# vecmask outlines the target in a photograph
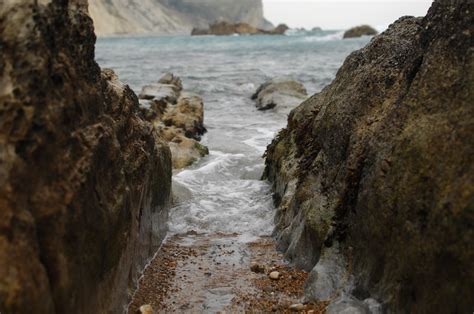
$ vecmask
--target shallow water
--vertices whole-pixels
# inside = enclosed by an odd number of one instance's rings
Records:
[[[130,85],[137,92],[146,84],[157,80],[166,72],[172,72],[182,78],[185,89],[195,91],[203,97],[205,106],[205,124],[209,132],[203,138],[202,142],[210,148],[210,155],[191,167],[174,175],[174,189],[182,201],[171,210],[170,233],[182,233],[192,230],[202,233],[239,233],[241,241],[248,242],[258,237],[271,234],[273,227],[273,207],[269,183],[260,180],[264,166],[263,153],[277,131],[285,126],[288,112],[284,110],[263,112],[257,110],[250,97],[257,87],[269,78],[285,76],[297,79],[304,83],[310,95],[319,91],[331,81],[345,58],[350,52],[363,46],[368,42],[368,38],[342,40],[339,32],[328,32],[303,36],[160,37],[110,38],[99,39],[96,48],[96,59],[101,66],[114,69],[122,81]]]

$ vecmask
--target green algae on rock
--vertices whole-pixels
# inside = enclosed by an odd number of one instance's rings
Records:
[[[155,133],[151,124],[139,118],[139,104],[136,96],[128,86],[122,84],[111,70],[101,71],[94,59],[95,38],[92,22],[87,13],[87,1],[34,1],[19,0],[3,3],[0,7],[0,295],[0,313],[90,313],[121,312],[128,299],[127,290],[133,286],[142,268],[159,246],[165,234],[171,185],[171,159],[169,147]]]
[[[319,263],[327,251],[336,247],[343,261],[346,282],[355,285],[353,293],[358,299],[376,298],[389,312],[440,313],[473,311],[474,271],[471,264],[474,259],[474,156],[474,64],[473,51],[474,16],[472,3],[465,1],[435,1],[426,18],[403,17],[393,24],[382,34],[376,37],[364,48],[351,54],[338,72],[336,79],[320,93],[313,96],[290,114],[288,125],[268,148],[265,175],[273,184],[277,209],[276,220],[279,245],[296,264],[309,270]],[[316,267],[307,287],[317,285],[318,276]],[[345,286],[342,282],[332,291],[336,294]],[[316,298],[313,289],[307,289],[308,298]]]

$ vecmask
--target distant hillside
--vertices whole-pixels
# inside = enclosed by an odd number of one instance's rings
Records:
[[[264,19],[262,0],[221,0],[217,1],[213,0],[142,0],[138,1],[130,0],[95,0],[89,2],[89,10],[94,22],[96,32],[99,36],[119,34],[189,34],[194,27],[205,28],[210,24],[217,21],[244,22],[260,28],[269,29],[273,25]]]

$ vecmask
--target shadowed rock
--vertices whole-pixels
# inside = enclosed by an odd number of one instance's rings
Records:
[[[128,86],[122,84],[112,70],[101,70],[94,60],[94,37],[92,21],[87,14],[87,1],[36,1],[19,0],[3,2],[0,8],[0,300],[0,313],[117,313],[122,311],[141,269],[158,248],[165,233],[171,181],[171,158],[169,148],[159,137],[150,124],[139,117],[138,99]]]
[[[474,68],[473,49],[474,17],[470,0],[453,2],[435,1],[425,19],[405,17],[391,25],[387,31],[376,37],[364,48],[351,54],[340,69],[335,80],[320,93],[311,97],[290,114],[287,128],[281,132],[267,150],[265,177],[272,181],[277,205],[276,230],[280,248],[298,265],[310,270],[317,264],[328,249],[337,246],[344,261],[345,279],[340,282],[340,266],[332,279],[317,273],[324,268],[332,271],[331,260],[341,260],[324,258],[322,267],[315,269],[308,286],[319,286],[318,278],[340,285],[338,291],[355,286],[351,293],[361,300],[373,298],[382,302],[387,312],[433,313],[470,312],[474,305],[473,301],[474,219],[474,105]],[[313,289],[307,289],[308,299],[317,298]]]

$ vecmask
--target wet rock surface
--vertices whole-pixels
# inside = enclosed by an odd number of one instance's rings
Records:
[[[290,312],[292,304],[298,304],[303,295],[303,284],[309,274],[293,269],[283,262],[282,255],[276,252],[274,241],[270,238],[261,238],[255,242],[243,243],[239,240],[238,234],[217,234],[207,235],[188,232],[187,234],[174,236],[165,243],[159,254],[159,258],[154,259],[146,269],[128,311],[135,314],[141,304],[150,304],[156,311],[189,313],[204,312]],[[256,273],[251,270],[251,265],[266,265],[267,271],[277,271],[281,274],[279,280],[271,280],[266,273]],[[316,313],[323,313],[327,302],[302,304],[305,310],[312,310]],[[300,304],[297,310],[302,310]]]
[[[353,38],[365,36],[373,36],[378,34],[378,31],[376,30],[372,27],[368,25],[361,25],[352,28],[346,31],[345,32],[343,36],[344,39],[351,38]]]
[[[473,235],[474,169],[474,117],[473,40],[473,7],[469,1],[446,2],[435,1],[426,17],[422,19],[407,17],[401,18],[382,34],[374,38],[366,48],[350,54],[332,84],[306,101],[291,113],[287,126],[268,148],[265,176],[272,181],[278,208],[276,217],[278,245],[294,263],[308,270],[323,262],[307,283],[307,299],[321,299],[312,287],[323,286],[321,280],[332,285],[334,291],[348,289],[358,300],[344,303],[348,306],[360,306],[359,300],[378,300],[388,312],[468,312],[472,310],[474,273],[470,265],[474,259]],[[337,248],[340,258],[331,257],[327,250]]]
[[[140,96],[142,107],[142,113],[145,119],[151,122],[164,140],[169,144],[171,150],[173,169],[181,169],[191,165],[202,157],[208,155],[209,151],[207,147],[199,143],[201,137],[206,131],[204,124],[204,105],[201,97],[193,93],[183,90],[182,82],[180,78],[170,73],[166,73],[157,83],[150,84],[143,87]]]
[[[252,96],[252,98],[256,103],[257,108],[262,111],[272,109],[274,108],[286,110],[293,109],[307,98],[307,91],[303,84],[295,80],[284,78],[276,78],[263,83]]]
[[[210,25],[208,29],[198,28],[194,28],[190,34],[194,36],[205,35],[210,35],[225,36],[237,34],[242,35],[284,35],[287,30],[289,30],[288,26],[284,24],[279,25],[272,30],[264,30],[243,22],[237,23],[230,23],[225,21],[221,21]]]
[[[152,125],[139,117],[139,104],[136,95],[110,70],[101,71],[94,59],[95,38],[91,19],[87,16],[87,1],[18,1],[4,1],[0,7],[0,232],[0,313],[81,313],[120,312],[128,300],[127,289],[132,287],[146,261],[158,248],[166,230],[171,181],[171,158],[169,149],[153,129]]]

